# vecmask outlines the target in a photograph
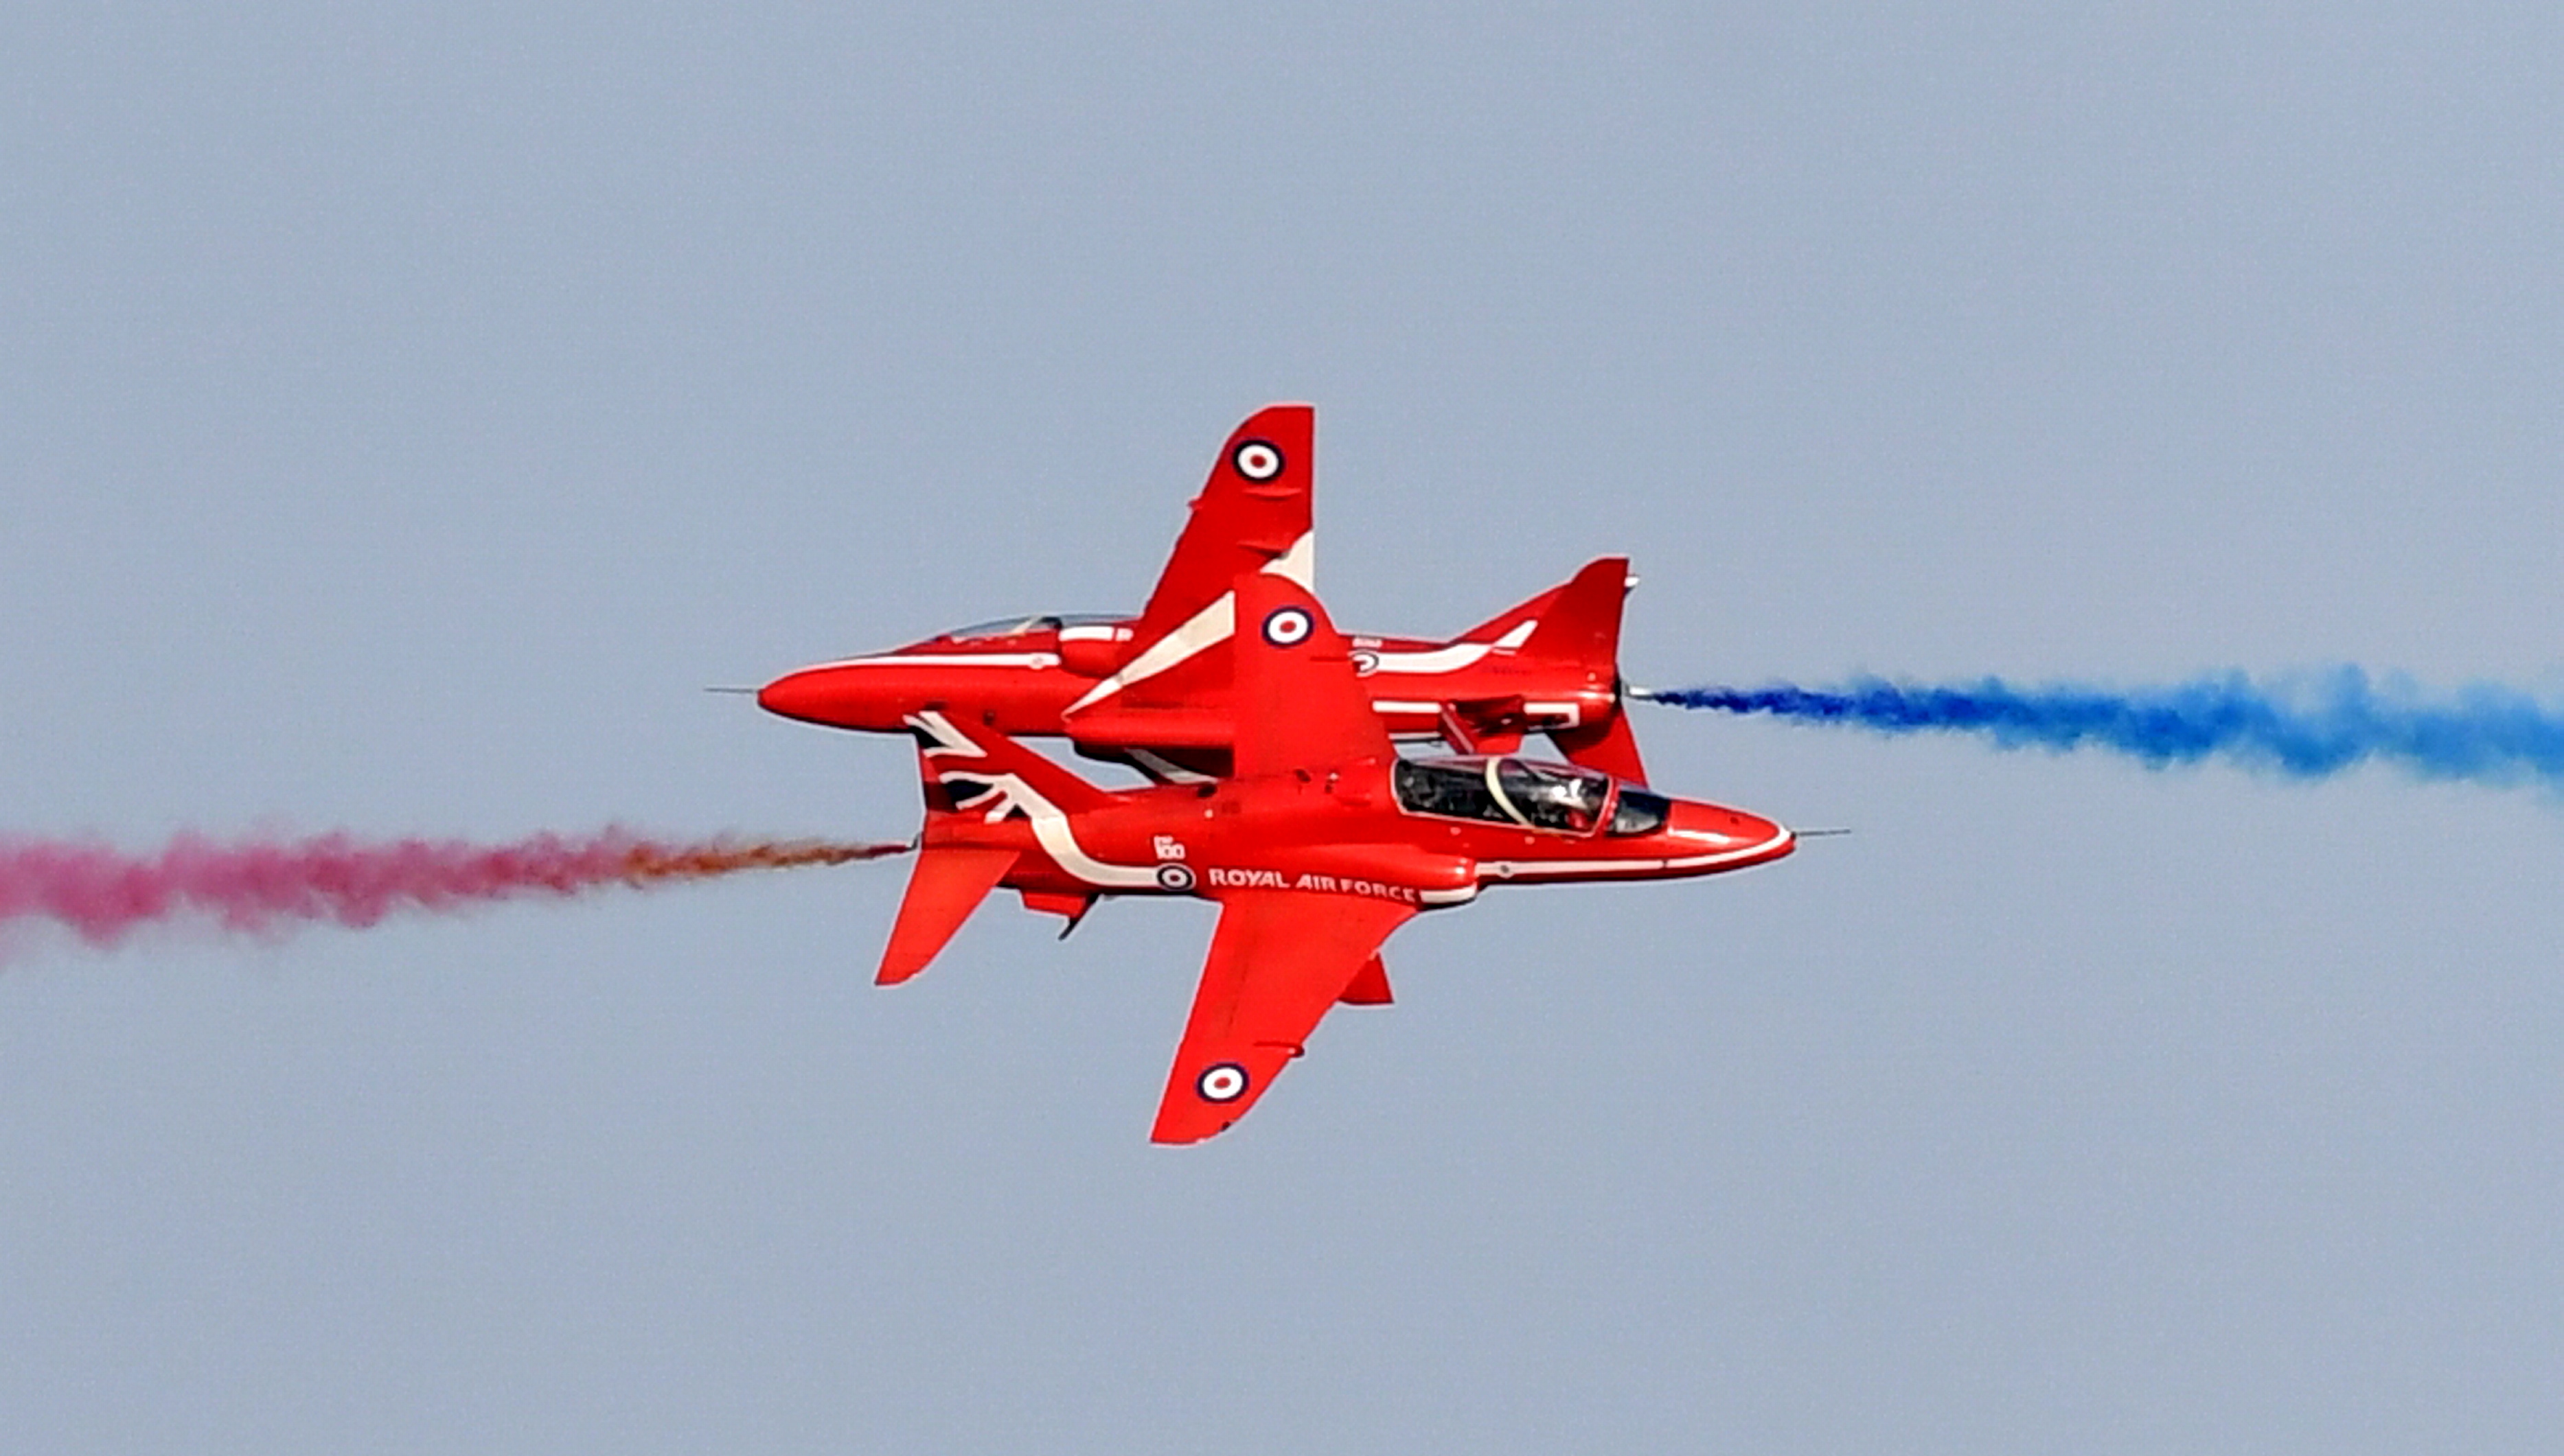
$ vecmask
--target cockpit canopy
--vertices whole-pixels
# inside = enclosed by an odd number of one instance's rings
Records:
[[[1117,625],[1125,619],[1114,615],[1087,613],[1004,617],[954,629],[941,635],[944,640],[961,641],[990,639],[1046,632],[1056,632],[1068,627]]]
[[[1635,836],[1661,829],[1670,811],[1669,800],[1632,785],[1618,785],[1610,776],[1595,770],[1563,764],[1538,762],[1509,757],[1399,759],[1391,780],[1397,802],[1409,812],[1581,835],[1592,834],[1600,827],[1612,836]]]

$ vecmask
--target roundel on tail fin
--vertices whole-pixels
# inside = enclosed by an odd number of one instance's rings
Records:
[[[1240,443],[1230,452],[1230,460],[1239,475],[1258,483],[1268,482],[1283,474],[1287,459],[1280,449],[1271,443],[1260,439],[1251,439]]]

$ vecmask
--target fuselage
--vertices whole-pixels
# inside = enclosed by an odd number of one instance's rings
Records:
[[[1122,790],[1100,805],[1065,812],[1015,777],[954,784],[951,809],[930,815],[925,843],[1009,848],[1020,856],[1002,884],[1035,895],[1083,897],[1132,894],[1187,895],[1216,899],[1229,890],[1287,890],[1392,900],[1425,908],[1464,903],[1492,883],[1679,878],[1739,869],[1784,857],[1795,848],[1792,832],[1770,820],[1718,804],[1664,797],[1590,770],[1511,757],[1463,756],[1432,759],[1369,760],[1330,770]]]
[[[1134,649],[1128,620],[1042,617],[994,629],[966,629],[882,653],[818,664],[786,674],[759,691],[759,705],[780,716],[846,729],[903,733],[911,714],[955,706],[1011,736],[1067,736],[1086,748],[1218,749],[1229,743],[1233,714],[1225,671],[1205,671],[1203,649],[1161,663]],[[1414,741],[1442,736],[1445,710],[1453,710],[1478,732],[1511,736],[1603,722],[1616,710],[1616,684],[1607,668],[1539,658],[1516,651],[1527,628],[1512,641],[1452,642],[1371,636],[1350,638],[1362,686],[1392,736]]]

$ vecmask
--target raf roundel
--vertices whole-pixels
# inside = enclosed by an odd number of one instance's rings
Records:
[[[1275,446],[1261,440],[1249,440],[1238,445],[1232,455],[1232,461],[1238,473],[1251,481],[1262,482],[1269,481],[1280,475],[1284,468],[1284,456]]]
[[[1276,609],[1265,618],[1261,630],[1265,640],[1274,645],[1284,647],[1296,646],[1307,639],[1313,628],[1312,618],[1308,612],[1296,606],[1285,606]]]
[[[1196,1090],[1205,1101],[1220,1104],[1233,1102],[1244,1095],[1249,1086],[1249,1076],[1243,1068],[1233,1063],[1218,1063],[1204,1070],[1197,1079]]]
[[[1195,876],[1188,866],[1177,864],[1161,864],[1156,871],[1155,878],[1160,887],[1171,892],[1188,892],[1194,888]]]

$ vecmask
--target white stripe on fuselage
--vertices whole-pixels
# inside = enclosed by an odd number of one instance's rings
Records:
[[[1060,658],[1056,653],[1028,653],[945,654],[886,654],[817,664],[802,671],[854,667],[968,667],[1048,669],[1059,666]]]
[[[1539,625],[1537,619],[1522,623],[1491,643],[1454,642],[1439,648],[1416,652],[1378,652],[1375,672],[1427,675],[1455,672],[1474,665],[1496,650],[1513,651],[1522,646]]]
[[[1700,870],[1764,855],[1794,842],[1795,834],[1784,826],[1775,836],[1738,849],[1703,855],[1650,859],[1564,861],[1480,861],[1479,870],[1482,878],[1528,880],[1622,874],[1632,871],[1667,871]]]

